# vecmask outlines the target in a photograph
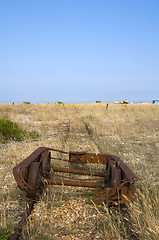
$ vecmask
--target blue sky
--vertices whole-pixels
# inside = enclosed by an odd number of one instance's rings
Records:
[[[33,103],[42,103],[60,101],[76,103],[81,102],[94,102],[98,100],[109,102],[117,100],[121,101],[125,99],[132,101],[152,101],[152,99],[159,99],[159,0],[22,0],[0,0],[0,103],[18,102],[29,101]]]

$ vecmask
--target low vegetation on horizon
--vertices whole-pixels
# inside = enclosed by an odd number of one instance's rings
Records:
[[[26,225],[24,225],[20,239],[24,240],[28,239],[33,240],[37,239],[58,240],[64,239],[68,240],[72,239],[77,240],[91,239],[114,240],[158,240],[159,236],[159,176],[158,172],[159,166],[159,105],[155,104],[127,104],[129,105],[100,103],[97,104],[0,104],[0,136],[1,140],[0,151],[0,239],[7,239],[13,232],[14,228],[20,219],[22,213],[26,206],[27,200],[25,194],[18,188],[14,179],[12,171],[13,167],[23,160],[37,148],[41,146],[50,147],[61,150],[70,151],[81,151],[111,154],[119,156],[140,179],[135,185],[137,195],[137,199],[133,202],[124,206],[109,207],[105,204],[98,205],[85,203],[86,200],[91,198],[94,194],[91,190],[78,187],[51,186],[46,188],[41,196],[28,220]],[[35,133],[40,137],[38,141],[32,142],[15,143],[18,139],[14,137],[9,137],[9,144],[5,144],[7,140],[1,130],[6,118],[11,127],[14,122],[14,125],[19,129],[28,133]],[[29,138],[34,138],[34,136],[29,136]],[[50,136],[55,133],[56,135]]]

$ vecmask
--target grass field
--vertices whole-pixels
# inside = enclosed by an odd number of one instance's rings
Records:
[[[70,151],[81,151],[111,154],[119,156],[131,169],[140,179],[135,185],[137,196],[136,201],[121,207],[109,207],[105,204],[97,205],[94,204],[90,205],[84,202],[93,196],[92,190],[75,187],[54,186],[47,187],[40,198],[22,231],[20,239],[52,239],[57,240],[64,239],[68,240],[73,239],[96,239],[147,240],[155,240],[159,239],[159,152],[159,105],[155,104],[132,104],[128,105],[116,104],[109,104],[108,109],[104,103],[97,104],[17,104],[13,105],[5,104],[0,104],[0,118],[8,118],[18,123],[21,128],[28,131],[37,131],[42,136],[38,141],[19,143],[11,141],[6,144],[1,144],[0,149],[0,239],[5,239],[13,233],[13,230],[26,206],[27,200],[24,194],[17,186],[12,173],[13,167],[23,160],[37,148],[41,146],[50,147],[61,150]],[[42,137],[56,133],[56,136]]]

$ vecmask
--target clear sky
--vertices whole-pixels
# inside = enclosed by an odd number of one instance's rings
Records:
[[[74,103],[83,102],[94,102],[99,99],[104,102],[119,101],[126,99],[133,101],[151,101],[154,99],[159,99],[159,0],[0,0],[0,103],[18,102],[29,101],[33,103],[43,103],[61,101]]]

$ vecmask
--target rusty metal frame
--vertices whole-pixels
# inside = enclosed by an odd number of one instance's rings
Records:
[[[38,199],[41,192],[42,194],[43,187],[47,185],[54,185],[75,186],[91,188],[94,188],[94,192],[97,197],[89,201],[86,203],[91,203],[92,201],[97,204],[100,204],[104,202],[108,203],[110,205],[116,205],[128,203],[136,198],[135,190],[133,184],[134,182],[138,180],[137,176],[131,171],[119,157],[112,155],[104,154],[100,154],[81,152],[67,152],[46,147],[39,147],[29,156],[23,161],[13,168],[13,174],[18,185],[20,189],[25,191],[29,199],[27,208],[23,214],[21,219],[14,233],[11,238],[11,240],[17,240],[23,224],[31,212],[34,204]],[[75,164],[101,164],[106,167],[101,171],[94,171],[82,169],[75,168],[58,167],[54,165],[55,160],[65,161],[69,163],[70,165]],[[77,175],[86,175],[92,177],[87,179],[76,178],[72,178],[68,176],[64,175],[59,175],[55,172],[65,173],[69,173]],[[67,157],[65,158],[58,158],[53,155],[53,158],[50,154],[55,152],[58,152]],[[53,162],[53,165],[50,164]]]
[[[56,185],[77,186],[84,187],[95,188],[95,193],[98,198],[99,199],[95,199],[95,202],[99,202],[108,201],[109,204],[114,205],[125,203],[135,200],[135,192],[133,184],[138,179],[136,175],[130,170],[120,158],[116,156],[105,154],[98,154],[82,152],[68,152],[57,150],[52,148],[44,147],[40,147],[33,152],[30,156],[20,163],[13,169],[13,173],[16,180],[20,189],[26,191],[27,195],[31,198],[35,199],[41,191],[44,184]],[[105,164],[105,171],[100,172],[94,171],[94,172],[86,170],[59,167],[51,166],[51,162],[55,159],[63,161],[68,161],[69,163],[84,164],[88,163],[101,164]],[[68,177],[61,175],[57,175],[56,172],[79,174],[93,176],[98,176],[98,178],[89,179],[85,180],[81,179],[72,179]],[[68,160],[60,158],[51,157],[51,152],[55,152],[55,151],[68,156]],[[104,180],[101,183],[100,178]]]

